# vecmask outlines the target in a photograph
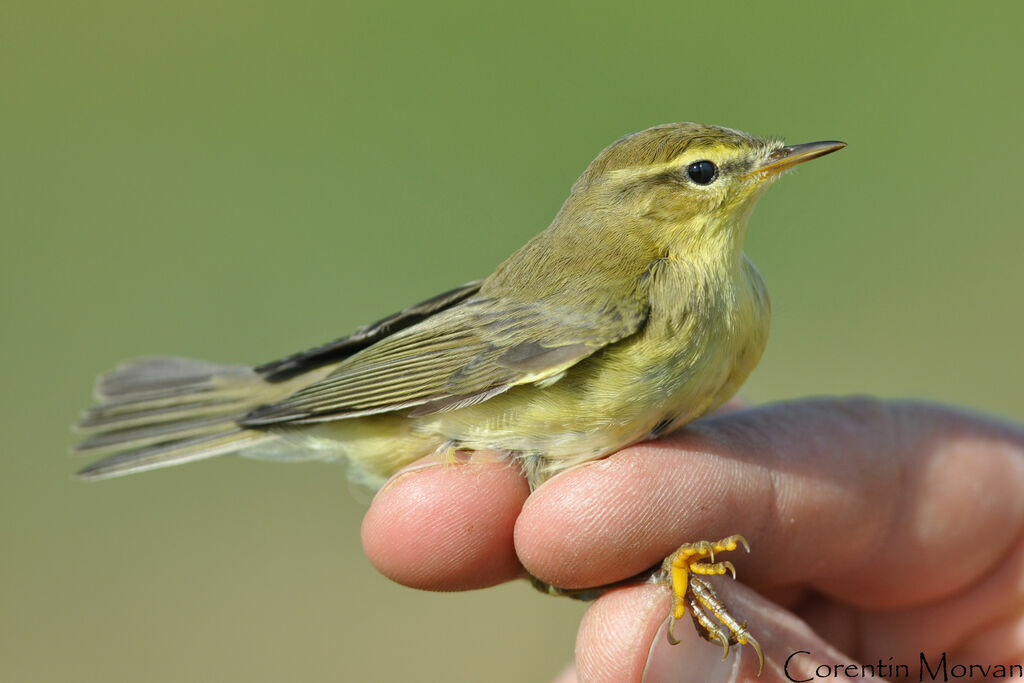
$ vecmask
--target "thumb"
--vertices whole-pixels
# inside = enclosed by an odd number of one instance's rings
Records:
[[[676,625],[675,634],[681,643],[671,646],[666,635],[670,601],[669,594],[664,588],[647,585],[617,590],[600,597],[587,612],[580,627],[577,642],[577,671],[581,681],[612,681],[631,680],[652,683],[688,681],[770,683],[788,683],[817,680],[823,670],[831,677],[837,669],[846,680],[882,680],[863,675],[860,666],[826,642],[798,617],[741,584],[720,580],[714,588],[733,613],[748,621],[748,629],[758,640],[765,653],[764,671],[758,677],[759,659],[752,647],[732,645],[725,660],[721,645],[704,641],[685,621]]]

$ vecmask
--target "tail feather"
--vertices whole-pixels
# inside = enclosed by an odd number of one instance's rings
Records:
[[[85,412],[77,427],[90,434],[74,448],[75,452],[114,452],[110,456],[81,470],[78,475],[88,479],[100,479],[169,466],[242,450],[277,437],[266,432],[238,427],[237,421],[256,406],[275,401],[286,387],[270,385],[249,367],[219,364],[175,357],[149,357],[123,365],[97,382],[96,394],[101,404]]]
[[[194,391],[205,385],[212,386],[212,380],[234,376],[253,377],[255,372],[247,366],[219,364],[206,361],[170,356],[153,356],[136,359],[125,363],[99,379],[95,392],[99,401],[127,395],[136,395],[152,391],[163,391],[176,388],[190,387]]]
[[[110,478],[195,461],[233,452],[250,447],[274,437],[265,433],[237,428],[223,433],[178,440],[131,450],[111,456],[88,466],[77,473],[82,478],[92,480]]]
[[[124,395],[112,395],[104,394],[99,386],[95,389],[95,399],[102,402],[106,408],[111,409],[122,407],[130,407],[140,403],[151,403],[155,405],[168,405],[173,404],[175,400],[183,396],[198,396],[204,393],[213,391],[215,387],[211,386],[184,385],[179,387],[172,387],[164,389],[140,391]]]
[[[156,408],[232,398],[244,398],[252,387],[246,386],[251,383],[252,377],[248,383],[238,382],[236,387],[227,386],[199,386],[189,385],[165,391],[149,391],[111,399],[101,399],[102,405],[86,410],[85,415],[100,415],[105,416]]]
[[[230,397],[223,399],[215,399],[183,401],[173,405],[152,408],[140,403],[136,409],[122,409],[110,410],[104,405],[88,410],[84,413],[77,426],[80,431],[108,431],[156,423],[180,421],[204,415],[226,415],[237,414],[252,402]]]
[[[164,442],[171,438],[180,438],[182,433],[201,435],[217,433],[237,426],[233,420],[218,416],[202,417],[171,422],[155,423],[95,433],[74,446],[73,451],[77,453],[103,451],[115,448],[124,448],[126,444],[134,448]]]

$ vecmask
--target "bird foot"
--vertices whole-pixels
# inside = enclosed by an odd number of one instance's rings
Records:
[[[734,535],[716,542],[701,541],[685,544],[665,559],[660,570],[652,578],[652,582],[669,587],[674,595],[668,631],[668,641],[673,644],[680,642],[674,636],[674,623],[685,615],[688,607],[698,634],[706,640],[722,644],[724,651],[723,659],[728,656],[730,644],[750,645],[757,654],[759,661],[759,676],[764,667],[763,652],[759,644],[746,629],[746,623],[741,623],[734,618],[708,582],[700,576],[731,574],[735,580],[736,573],[733,564],[727,561],[715,561],[715,553],[732,551],[741,545],[749,552],[749,544],[741,535]]]

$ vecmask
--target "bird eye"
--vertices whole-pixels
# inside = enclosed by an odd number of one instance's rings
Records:
[[[700,160],[687,165],[686,172],[689,178],[694,182],[701,185],[705,185],[709,184],[715,180],[717,176],[717,168],[715,164],[708,160]]]

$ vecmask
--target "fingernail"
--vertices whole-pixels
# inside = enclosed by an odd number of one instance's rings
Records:
[[[723,649],[720,645],[703,640],[686,622],[677,623],[674,632],[681,642],[676,645],[670,644],[667,637],[668,623],[667,619],[659,630],[652,644],[643,676],[644,683],[654,683],[688,681],[705,681],[712,683],[736,681],[743,664],[744,653],[735,647],[731,647],[728,656],[723,659]]]

